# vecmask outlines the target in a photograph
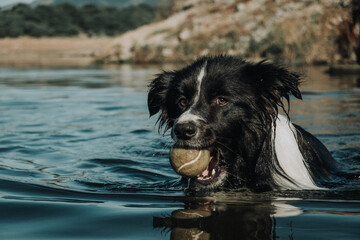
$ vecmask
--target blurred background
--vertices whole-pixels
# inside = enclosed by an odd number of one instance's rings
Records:
[[[358,240],[360,235],[360,112],[359,17],[360,0],[61,0],[0,0],[0,239],[239,239],[311,239]],[[331,191],[270,192],[262,194],[239,191],[238,194],[224,193],[207,193],[202,197],[192,197],[184,192],[185,184],[169,165],[168,155],[172,141],[168,132],[160,135],[155,127],[156,117],[149,118],[147,103],[148,84],[161,69],[175,70],[201,56],[214,54],[228,54],[255,61],[262,59],[281,64],[304,75],[301,86],[303,101],[291,99],[291,119],[313,134],[324,143],[336,160],[343,165],[341,172],[326,183]],[[209,221],[191,221],[193,225],[176,226],[177,220],[171,223],[167,217],[184,208],[194,210],[199,207],[200,214],[211,215]],[[201,226],[211,226],[208,230]]]
[[[301,1],[283,0],[110,0],[1,0],[0,5],[0,65],[5,66],[62,66],[129,63],[143,64],[150,63],[188,62],[202,55],[226,53],[256,60],[266,58],[276,62],[291,64],[324,64],[328,65],[360,63],[360,36],[359,19],[360,0],[305,0]]]

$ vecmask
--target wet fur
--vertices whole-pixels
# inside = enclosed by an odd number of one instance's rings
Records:
[[[317,189],[336,167],[336,163],[324,145],[312,135],[289,121],[288,110],[283,101],[290,107],[290,94],[299,99],[303,98],[299,89],[300,79],[298,74],[291,72],[284,68],[263,61],[258,63],[250,63],[238,58],[226,56],[201,58],[185,68],[171,72],[162,72],[151,82],[148,97],[148,107],[150,116],[160,113],[158,119],[159,129],[167,130],[173,128],[187,113],[186,120],[193,122],[197,129],[196,137],[186,140],[177,139],[172,135],[178,146],[192,148],[206,148],[214,145],[221,153],[221,159],[219,163],[224,171],[218,181],[209,186],[202,186],[193,179],[193,187],[218,188],[233,188],[240,187],[270,189]],[[304,176],[308,175],[311,180],[291,175],[298,172],[291,169],[294,163],[299,165]],[[219,95],[229,100],[225,106],[218,106],[214,102]],[[185,97],[189,102],[189,106],[185,108],[179,107],[179,99]],[[290,146],[286,146],[287,141],[280,141],[286,136],[289,140]],[[284,112],[285,116],[279,116],[279,108]],[[294,150],[292,154],[286,153],[289,149]]]

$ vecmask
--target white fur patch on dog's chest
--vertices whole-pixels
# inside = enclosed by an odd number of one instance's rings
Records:
[[[297,140],[297,133],[295,128],[291,122],[289,122],[288,118],[282,115],[278,115],[276,122],[276,127],[273,126],[273,135],[272,137],[273,149],[276,155],[274,158],[278,161],[273,163],[277,171],[273,171],[272,175],[275,182],[280,188],[285,189],[293,189],[297,190],[304,189],[322,189],[316,185],[311,176],[307,165],[299,148]],[[285,175],[286,177],[282,176]]]

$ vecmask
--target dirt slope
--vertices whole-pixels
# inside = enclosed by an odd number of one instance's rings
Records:
[[[273,60],[294,63],[301,63],[330,62],[344,60],[342,56],[338,52],[337,42],[339,37],[339,29],[349,18],[349,11],[350,1],[330,0],[320,0],[316,1],[308,0],[299,1],[281,0],[189,0],[183,1],[179,0],[174,3],[173,13],[169,18],[137,29],[126,33],[118,37],[97,56],[96,61],[104,63],[114,63],[128,61],[138,63],[188,61],[203,55],[224,53],[234,55],[239,55],[246,58],[268,58]],[[351,61],[355,57],[351,54],[345,60]]]

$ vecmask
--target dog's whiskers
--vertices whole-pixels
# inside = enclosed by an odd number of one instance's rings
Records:
[[[230,148],[224,144],[218,141],[215,141],[214,145],[219,145],[225,148],[231,152],[234,153],[236,152],[234,151]]]

